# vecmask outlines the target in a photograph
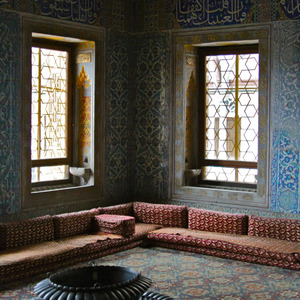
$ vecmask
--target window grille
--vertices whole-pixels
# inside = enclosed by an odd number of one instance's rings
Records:
[[[68,63],[68,51],[37,47],[32,47],[32,89],[31,112],[31,144],[32,174],[32,182],[60,180],[68,179],[68,167],[67,163],[69,159],[68,144],[69,146],[68,135],[69,126],[68,123]]]
[[[220,50],[218,54],[208,55],[208,50],[202,57],[202,63],[205,62],[204,91],[204,103],[201,107],[205,113],[202,115],[204,119],[199,121],[202,125],[202,133],[204,137],[200,146],[200,164],[202,168],[202,180],[208,180],[252,184],[256,184],[258,149],[258,92],[259,70],[259,54],[245,49],[241,52],[234,50],[232,54],[228,49],[225,51]]]

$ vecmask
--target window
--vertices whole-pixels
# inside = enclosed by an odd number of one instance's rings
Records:
[[[105,146],[104,134],[105,106],[104,88],[105,60],[104,52],[105,40],[105,30],[96,26],[91,26],[41,17],[37,16],[34,20],[23,15],[22,20],[22,86],[21,169],[21,181],[22,209],[32,209],[45,206],[52,207],[74,205],[84,208],[98,205],[104,194]]]
[[[58,183],[69,179],[69,166],[72,165],[72,134],[71,130],[72,126],[72,115],[71,92],[68,87],[72,85],[70,70],[71,49],[52,45],[45,45],[38,43],[33,43],[32,52],[32,69],[31,74],[32,78],[31,101],[31,158],[32,162],[31,177],[31,182],[34,183],[47,181]]]
[[[259,57],[257,45],[247,45],[247,46],[199,48],[199,92],[200,96],[199,113],[200,117],[199,132],[199,166],[202,170],[199,177],[199,183],[209,185],[242,186],[250,188],[256,187],[258,148],[258,117]]]
[[[200,205],[228,205],[232,207],[265,208],[269,206],[270,184],[270,140],[269,131],[270,125],[269,94],[271,73],[270,60],[270,37],[271,31],[269,25],[240,25],[217,28],[191,29],[172,33],[172,110],[172,158],[170,162],[171,186],[171,197],[173,201],[202,203]]]

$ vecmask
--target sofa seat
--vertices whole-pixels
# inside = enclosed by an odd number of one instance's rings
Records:
[[[192,247],[202,248],[210,250],[217,250],[227,252],[233,254],[240,254],[262,258],[281,261],[285,261],[291,264],[295,264],[296,268],[300,268],[299,256],[300,252],[300,243],[283,240],[252,236],[244,235],[227,234],[221,233],[186,229],[182,228],[164,228],[149,233],[147,237],[148,239],[157,244],[158,243],[165,246],[172,245],[178,245]]]
[[[40,273],[50,271],[77,263],[100,257],[124,250],[139,246],[143,243],[145,238],[150,231],[155,230],[162,227],[160,225],[150,224],[141,224],[137,223],[135,227],[135,234],[129,237],[124,238],[119,235],[104,233],[86,234],[63,238],[56,240],[44,242],[27,246],[9,249],[1,251],[0,268],[0,283],[3,283],[31,276]]]
[[[78,247],[67,244],[61,243],[57,241],[48,241],[50,242],[45,242],[28,246],[25,246],[1,251],[1,257],[0,266],[12,264],[22,263],[22,262],[38,260],[48,256],[59,255],[68,252],[73,249]]]

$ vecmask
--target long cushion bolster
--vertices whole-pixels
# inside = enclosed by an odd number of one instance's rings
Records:
[[[249,236],[244,235],[224,234],[213,232],[201,231],[178,228],[163,228],[148,234],[147,238],[151,240],[159,241],[183,245],[194,246],[215,249],[219,249],[236,253],[250,254],[256,256],[261,256],[267,258],[273,258],[292,261],[298,261],[294,254],[296,253],[300,254],[300,244],[292,242],[275,239],[266,238]]]
[[[53,217],[49,215],[44,216],[15,222],[4,223],[0,224],[0,249],[7,249],[11,248],[20,247],[33,244],[47,241],[54,240],[54,228]]]
[[[284,240],[287,240],[293,242],[300,242],[300,220],[275,218],[256,216],[251,215],[249,218],[249,236],[255,236],[273,238]]]
[[[236,214],[221,212],[214,211],[190,207],[188,210],[188,227],[189,229],[205,231],[226,233],[233,234],[241,234],[239,235],[247,234],[248,226],[248,216],[243,214]]]
[[[187,206],[183,205],[174,205],[160,204],[156,204],[141,202],[133,202],[134,215],[137,222],[152,224],[158,224],[162,225],[166,227],[180,227],[187,228],[187,217],[188,213]]]

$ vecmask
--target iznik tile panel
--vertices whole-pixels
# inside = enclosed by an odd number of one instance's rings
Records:
[[[17,212],[20,207],[20,133],[20,72],[20,19],[17,14],[0,10],[0,74],[0,164],[0,214],[8,214]]]

